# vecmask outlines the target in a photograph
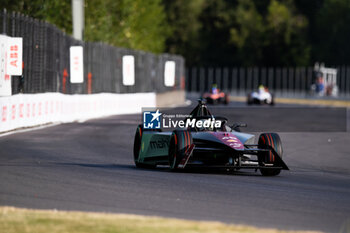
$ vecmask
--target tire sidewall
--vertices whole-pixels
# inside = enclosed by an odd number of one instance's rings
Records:
[[[139,161],[139,156],[141,148],[142,136],[142,127],[143,126],[139,125],[136,130],[134,138],[134,145],[133,149],[134,159],[135,164],[137,164]]]
[[[188,148],[193,142],[192,135],[191,137],[191,132],[187,130],[174,130],[171,136],[171,138],[169,144],[169,154],[168,152],[169,160],[169,165],[171,170],[177,170],[177,167],[180,162],[184,157],[186,152],[186,148]]]
[[[259,136],[258,147],[262,149],[267,149],[266,145],[270,145],[277,153],[282,159],[283,154],[283,150],[281,140],[278,134],[274,133],[264,133]],[[264,156],[258,156],[259,166],[263,166],[265,162],[266,163],[272,163],[276,162],[275,155],[271,154],[269,154],[273,152],[258,152]],[[261,168],[260,171],[264,176],[275,176],[279,174],[280,173],[280,169],[270,169],[272,168],[267,169]]]

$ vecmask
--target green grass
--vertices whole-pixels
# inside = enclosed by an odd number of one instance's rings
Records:
[[[246,232],[276,233],[287,232],[273,229],[260,229],[252,227],[240,225],[229,225],[217,222],[191,221],[175,219],[121,214],[114,214],[83,212],[74,212],[47,210],[37,210],[23,209],[11,207],[0,207],[0,232],[9,233],[59,233],[65,232],[70,233],[125,233],[173,233],[186,232],[190,233],[201,232],[208,233],[231,232],[237,232],[241,233]]]

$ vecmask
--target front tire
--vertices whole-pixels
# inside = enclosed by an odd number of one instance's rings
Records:
[[[187,130],[181,130],[177,129],[179,130],[174,130],[172,134],[170,139],[168,157],[169,155],[169,162],[170,170],[174,171],[178,170],[178,166],[181,161],[184,157],[186,153],[189,148],[193,143],[191,132]]]
[[[278,155],[282,158],[283,152],[282,143],[278,134],[274,133],[264,133],[259,136],[258,147],[258,148],[265,149],[269,146],[270,146],[276,151]],[[266,152],[259,152],[260,155],[258,156],[259,164],[260,166],[264,166],[264,164],[274,164],[276,160],[274,154],[270,151]],[[280,174],[281,169],[267,168],[260,168],[260,171],[263,176],[275,176],[279,174]]]

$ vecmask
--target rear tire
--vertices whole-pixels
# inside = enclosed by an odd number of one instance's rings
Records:
[[[247,105],[252,105],[253,104],[253,100],[250,93],[249,95],[248,93],[247,98]]]
[[[184,157],[187,151],[193,142],[192,136],[190,131],[186,130],[182,130],[176,129],[178,130],[174,130],[172,134],[170,139],[168,157],[169,155],[169,161],[170,171],[174,171],[178,170],[178,166],[181,161]]]
[[[258,147],[258,148],[265,149],[267,145],[272,147],[282,159],[283,152],[282,143],[278,134],[274,133],[264,133],[259,136]],[[272,164],[274,164],[276,160],[275,159],[275,155],[271,152],[258,152],[263,155],[262,156],[258,155],[259,165],[263,167],[265,163]],[[265,168],[267,169],[261,168],[260,167],[260,171],[263,176],[275,176],[279,174],[281,170],[282,169]]]
[[[206,98],[206,103],[209,104],[214,104],[215,101],[211,98],[207,97],[209,98]]]
[[[229,101],[229,96],[226,92],[224,98],[224,104],[227,105],[229,104],[230,100]]]
[[[157,166],[154,164],[150,164],[140,163],[139,160],[139,155],[141,150],[142,142],[142,136],[145,129],[143,129],[142,125],[138,125],[134,138],[134,146],[133,148],[134,162],[137,168],[154,168]],[[148,131],[161,131],[159,130],[145,130]]]
[[[275,105],[274,95],[272,93],[271,96],[271,101],[270,105],[273,106]]]

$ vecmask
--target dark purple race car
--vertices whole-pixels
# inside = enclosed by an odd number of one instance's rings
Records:
[[[274,176],[279,174],[281,170],[290,170],[282,159],[283,150],[281,141],[279,135],[275,133],[262,133],[259,137],[257,145],[254,142],[254,135],[239,132],[239,127],[245,127],[245,124],[234,124],[228,127],[226,118],[212,115],[203,100],[200,100],[198,104],[188,118],[184,119],[184,123],[187,127],[168,132],[163,132],[159,129],[144,129],[142,125],[139,125],[136,131],[134,143],[134,161],[137,167],[155,167],[158,165],[169,165],[171,170],[177,170],[194,167],[210,167],[231,169],[233,172],[242,169],[251,169],[260,170],[261,174],[265,176]]]

